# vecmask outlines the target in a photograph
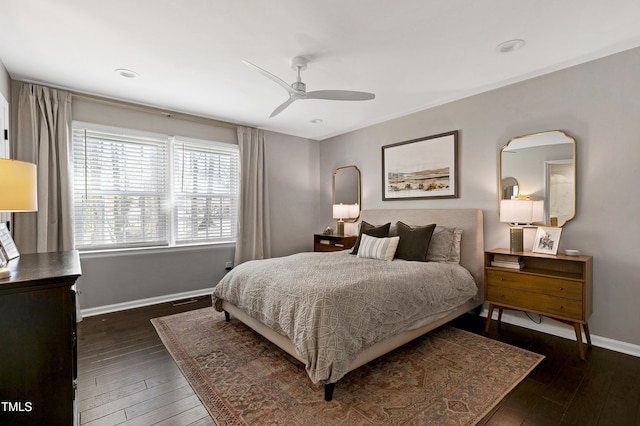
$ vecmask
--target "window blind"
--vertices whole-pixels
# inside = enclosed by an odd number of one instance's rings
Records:
[[[118,129],[86,123],[74,122],[72,135],[75,244],[77,249],[110,249],[135,247],[181,245],[198,243],[235,241],[239,184],[239,158],[237,146],[212,142],[142,133],[125,129]]]
[[[176,138],[173,144],[174,196],[174,232],[176,244],[184,244],[211,241],[235,241],[236,234],[239,170],[239,161],[238,150],[228,148],[220,144],[202,143]]]
[[[96,249],[132,247],[150,245],[167,245],[169,241],[167,230],[168,216],[168,170],[166,166],[168,159],[167,141],[157,138],[112,133],[74,126],[73,133],[74,199],[75,246],[79,249],[88,248]]]

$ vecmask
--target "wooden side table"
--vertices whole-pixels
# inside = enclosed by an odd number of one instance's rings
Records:
[[[525,251],[521,252],[512,252],[508,249],[493,249],[485,252],[485,299],[489,304],[485,330],[489,329],[494,308],[499,308],[498,323],[500,323],[503,309],[512,309],[540,314],[571,325],[575,331],[580,359],[586,359],[582,341],[582,325],[587,341],[587,346],[591,348],[591,339],[587,322],[592,312],[592,278],[593,260],[591,256],[548,255]],[[506,255],[515,256],[522,266],[518,269],[496,266],[491,262]]]
[[[317,252],[340,251],[352,248],[357,240],[357,236],[353,235],[340,236],[332,234],[314,234],[314,251]]]

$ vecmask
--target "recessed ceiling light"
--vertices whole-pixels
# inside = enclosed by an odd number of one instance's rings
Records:
[[[121,76],[125,78],[130,78],[128,79],[136,78],[140,75],[136,72],[128,69],[120,68],[119,69],[115,69],[115,72]]]
[[[310,123],[317,124],[319,124],[323,122],[323,120],[318,118],[310,120]]]
[[[520,39],[513,39],[499,44],[496,48],[496,52],[501,54],[508,53],[512,52],[521,48],[525,45],[525,41]]]

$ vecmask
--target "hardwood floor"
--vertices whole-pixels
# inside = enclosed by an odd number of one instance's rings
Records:
[[[82,425],[213,425],[213,422],[161,342],[149,320],[153,318],[212,305],[209,297],[205,297],[193,303],[174,306],[170,303],[86,318],[79,325],[79,341],[78,348],[79,370],[78,382],[80,420]],[[506,324],[499,331],[495,321],[488,333],[484,333],[484,318],[467,315],[451,323],[457,327],[545,355],[546,359],[484,418],[480,425],[594,425],[609,426],[640,425],[640,358],[595,347],[588,351],[586,361],[579,360],[575,341],[568,340]]]
[[[78,324],[78,385],[80,425],[182,425],[206,426],[215,424],[165,348],[149,319],[194,309],[211,306],[211,299],[205,296],[194,303],[175,305],[168,303],[86,318]]]
[[[544,355],[545,359],[484,418],[480,425],[567,425],[585,426],[592,425],[607,426],[640,425],[640,358],[596,347],[586,351],[586,361],[580,360],[575,340],[570,340],[503,323],[499,329],[493,320],[489,332],[484,332],[484,318],[467,315],[455,320],[451,325]]]

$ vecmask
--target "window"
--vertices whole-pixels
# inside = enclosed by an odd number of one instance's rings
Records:
[[[199,243],[235,242],[238,193],[239,169],[238,148],[234,145],[118,129],[78,122],[73,123],[74,210],[75,244],[78,249],[101,249],[156,246],[169,246]]]

